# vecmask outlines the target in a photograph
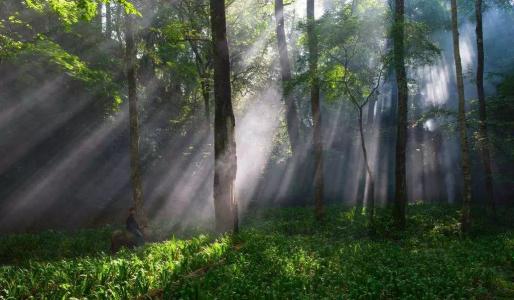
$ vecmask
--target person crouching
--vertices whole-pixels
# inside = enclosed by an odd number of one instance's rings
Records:
[[[134,238],[136,242],[137,246],[143,246],[145,242],[144,237],[139,225],[136,220],[135,215],[135,209],[136,208],[132,207],[129,210],[129,215],[127,218],[126,223],[126,227],[127,231],[133,234]]]

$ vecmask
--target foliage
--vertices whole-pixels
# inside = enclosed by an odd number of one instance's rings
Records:
[[[113,107],[117,107],[121,104],[122,100],[118,85],[114,83],[109,72],[93,68],[78,56],[63,48],[59,43],[52,39],[52,33],[43,31],[39,23],[38,14],[41,16],[53,13],[57,14],[62,25],[69,31],[72,25],[77,23],[81,20],[90,21],[96,14],[97,3],[93,1],[47,0],[27,0],[22,3],[30,10],[21,12],[7,5],[7,12],[11,13],[8,18],[0,20],[0,60],[6,60],[19,65],[38,62],[44,62],[56,65],[67,75],[76,80],[82,81],[97,94],[113,97]],[[128,13],[138,14],[133,5],[126,1],[120,1]]]
[[[189,298],[293,298],[298,299],[327,298],[399,298],[428,299],[445,298],[456,299],[514,297],[514,291],[514,232],[512,228],[513,210],[503,211],[502,219],[509,220],[508,227],[492,227],[479,217],[474,221],[480,229],[467,238],[459,235],[458,210],[450,206],[436,206],[416,204],[409,207],[408,231],[401,233],[394,231],[386,210],[378,211],[375,235],[369,236],[365,219],[352,208],[329,207],[326,223],[318,224],[308,208],[289,208],[255,211],[247,217],[240,236],[222,237],[216,240],[203,235],[187,240],[172,239],[165,242],[151,244],[133,252],[125,251],[115,256],[104,254],[108,246],[108,229],[83,231],[70,235],[55,232],[2,237],[0,251],[3,262],[10,264],[0,267],[0,295],[7,299],[27,298],[31,296],[38,298],[84,297],[120,299],[138,297]]]
[[[133,252],[125,250],[114,256],[105,254],[108,248],[108,230],[94,231],[84,231],[76,233],[76,237],[68,237],[56,232],[49,232],[37,235],[10,236],[2,238],[2,256],[11,256],[19,265],[2,266],[0,270],[0,297],[7,299],[14,299],[34,297],[39,298],[58,298],[85,297],[117,299],[126,299],[141,295],[160,295],[165,298],[174,290],[176,283],[182,276],[210,263],[219,260],[229,249],[232,240],[228,237],[222,237],[214,241],[206,235],[200,235],[189,240],[172,239],[166,242],[153,244]],[[31,257],[28,261],[19,262],[22,257],[17,253],[22,253]],[[70,253],[80,257],[70,258]],[[11,250],[16,248],[16,254]]]
[[[361,15],[357,15],[351,10],[351,6],[344,6],[341,10],[331,14],[326,14],[321,21],[321,30],[325,33],[320,36],[322,48],[323,63],[321,69],[324,85],[324,90],[329,100],[337,99],[343,96],[359,109],[366,105],[369,99],[375,96],[382,78],[383,66],[384,42],[385,38],[382,33],[384,28],[383,19],[383,14],[374,12],[372,7],[366,10],[362,7]]]
[[[55,13],[64,24],[68,26],[75,24],[81,20],[90,21],[97,15],[98,7],[101,3],[109,3],[109,0],[34,0],[23,0],[27,8],[32,9],[42,14]],[[140,14],[132,3],[126,0],[117,0],[118,3],[124,6],[126,13],[140,15]]]

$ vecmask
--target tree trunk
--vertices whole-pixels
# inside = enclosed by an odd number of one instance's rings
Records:
[[[97,4],[97,12],[95,18],[95,22],[100,33],[102,33],[102,12],[103,2],[102,4],[101,2]]]
[[[396,78],[398,89],[398,103],[396,152],[395,159],[395,199],[393,213],[394,222],[397,228],[401,230],[405,229],[405,213],[407,201],[406,176],[406,156],[407,134],[407,120],[408,90],[405,63],[404,34],[404,0],[395,0],[395,18],[393,31],[394,51],[394,65]]]
[[[464,85],[459,44],[458,17],[456,0],[451,0],[451,16],[454,54],[458,96],[458,127],[460,135],[461,153],[461,161],[463,176],[463,203],[461,224],[463,233],[469,231],[471,223],[470,209],[471,197],[471,179],[470,164],[469,151],[467,137],[467,131],[465,111],[465,104]]]
[[[377,100],[371,99],[370,100],[368,104],[367,119],[367,124],[368,128],[372,128],[374,121],[374,114],[375,104]]]
[[[360,137],[361,141],[361,146],[364,159],[365,168],[366,168],[368,186],[367,197],[367,202],[366,200],[368,217],[371,225],[373,224],[374,218],[375,203],[374,198],[374,179],[372,173],[371,168],[369,164],[367,151],[365,143],[363,125],[363,113],[362,108],[359,108],[359,117],[358,117]]]
[[[210,103],[209,82],[209,78],[208,74],[202,74],[201,77],[201,90],[204,103],[204,111],[205,119],[207,123],[210,123]]]
[[[193,41],[189,41],[192,50],[195,56],[195,63],[198,74],[200,78],[200,83],[201,93],[203,98],[204,104],[204,114],[206,123],[210,125],[210,101],[209,68],[204,61],[201,55],[200,50],[197,45]]]
[[[476,80],[479,104],[479,143],[485,175],[486,201],[490,213],[493,219],[496,219],[496,210],[494,198],[492,171],[491,165],[489,137],[488,137],[484,84],[484,46],[483,39],[482,16],[482,0],[476,0],[475,4],[476,18],[477,60],[477,71]]]
[[[283,4],[283,0],[275,0],[275,9],[276,29],[279,58],[283,88],[283,95],[285,104],[287,129],[289,137],[291,148],[293,155],[297,152],[298,148],[299,132],[299,121],[297,109],[295,101],[291,91],[290,83],[292,78],[285,32],[284,25]]]
[[[106,8],[106,29],[105,34],[108,39],[112,38],[111,37],[112,31],[112,21],[111,8],[111,4],[112,3],[108,2],[105,4]]]
[[[358,0],[353,0],[352,3],[351,10],[353,15],[354,14],[355,14],[357,8],[359,3],[358,4]]]
[[[130,155],[131,177],[131,181],[133,197],[133,205],[136,211],[136,218],[139,224],[144,228],[147,224],[147,220],[143,204],[143,193],[141,173],[140,154],[139,120],[137,97],[136,66],[136,52],[134,40],[134,31],[133,27],[135,21],[132,15],[126,15],[125,29],[126,49],[126,62],[128,89],[129,111],[130,135]]]
[[[413,130],[415,147],[417,147],[414,157],[414,161],[419,165],[419,176],[415,179],[419,182],[421,186],[421,190],[418,195],[422,202],[427,202],[426,195],[425,170],[425,162],[424,157],[425,153],[424,144],[424,131],[423,124],[418,121],[422,118],[422,109],[421,96],[417,95],[414,101],[414,116],[416,124]]]
[[[364,205],[364,199],[366,190],[367,173],[365,164],[363,164],[362,167],[361,175],[358,182],[358,187],[356,199],[355,210],[356,214],[361,215],[363,211]]]
[[[320,106],[320,91],[319,80],[317,72],[318,64],[318,41],[315,29],[314,0],[307,0],[307,30],[309,54],[309,68],[311,88],[311,106],[313,122],[313,135],[314,157],[315,168],[314,175],[314,191],[315,213],[317,219],[321,221],[324,217],[324,205],[323,201],[324,195],[323,160],[323,153]]]
[[[237,203],[234,193],[234,185],[236,174],[237,163],[235,137],[235,120],[233,112],[231,97],[230,72],[230,67],[229,52],[226,34],[225,2],[217,0],[210,0],[210,6],[211,24],[213,45],[215,118],[214,134],[215,154],[214,185],[213,184],[216,227],[217,232],[238,231],[238,212]]]

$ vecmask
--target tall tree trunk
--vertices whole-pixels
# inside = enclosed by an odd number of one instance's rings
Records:
[[[433,136],[432,140],[434,149],[433,156],[433,161],[435,165],[435,169],[431,176],[433,184],[431,190],[433,197],[431,203],[449,203],[448,193],[448,189],[445,178],[444,163],[443,138],[443,129],[438,128],[433,132]]]
[[[416,124],[413,130],[415,147],[417,147],[415,153],[414,157],[415,163],[419,164],[419,176],[415,179],[421,184],[421,190],[418,195],[423,202],[427,202],[426,195],[425,170],[425,162],[424,157],[425,153],[424,142],[424,131],[423,124],[419,121],[422,117],[422,108],[421,97],[418,93],[414,100],[414,117]]]
[[[359,3],[358,4],[358,0],[353,0],[352,3],[351,9],[353,15],[354,14],[355,14],[356,11]]]
[[[105,34],[108,39],[112,38],[111,37],[112,31],[112,19],[111,4],[112,3],[108,2],[105,4],[106,8],[106,29]]]
[[[102,13],[103,3],[99,2],[97,5],[97,12],[95,17],[95,21],[96,25],[99,30],[100,33],[102,33]]]
[[[493,219],[496,219],[496,210],[494,198],[494,194],[490,152],[490,147],[487,129],[486,104],[485,102],[484,79],[484,46],[483,37],[482,14],[482,0],[475,0],[476,23],[477,57],[477,71],[476,80],[479,104],[479,143],[485,175],[486,201],[491,215]]]
[[[374,218],[375,203],[374,194],[374,180],[368,158],[368,155],[365,143],[364,135],[363,122],[363,112],[361,107],[358,111],[359,115],[358,119],[359,125],[359,130],[361,142],[361,146],[367,175],[367,183],[368,188],[367,195],[367,211],[369,220],[371,225],[373,224]]]
[[[395,13],[393,33],[394,51],[394,65],[396,78],[398,89],[398,102],[396,153],[395,158],[395,203],[393,211],[394,222],[397,228],[403,230],[406,224],[405,217],[405,213],[407,201],[406,174],[406,156],[407,134],[407,120],[408,90],[405,63],[404,34],[404,0],[395,0]]]
[[[298,148],[299,132],[299,121],[297,109],[291,90],[290,83],[292,78],[286,39],[284,24],[284,20],[283,9],[284,9],[283,0],[275,0],[275,9],[276,29],[279,58],[283,87],[283,91],[284,103],[285,101],[287,128],[293,156],[297,152]]]
[[[136,50],[134,40],[134,30],[133,26],[135,21],[132,15],[126,15],[125,30],[126,52],[126,64],[128,88],[129,108],[130,138],[130,155],[131,177],[131,182],[133,197],[133,205],[136,211],[136,218],[143,228],[147,226],[147,218],[144,210],[140,155],[139,117],[137,98],[136,65]]]
[[[204,113],[205,119],[207,123],[210,123],[210,95],[209,88],[210,90],[209,83],[209,78],[208,73],[206,73],[201,75],[201,91],[204,102]]]
[[[314,191],[315,213],[317,219],[321,221],[324,217],[324,205],[323,201],[324,195],[323,160],[323,153],[322,134],[321,123],[320,100],[320,90],[318,74],[318,42],[317,35],[315,31],[315,23],[314,0],[307,0],[307,30],[309,54],[309,67],[311,90],[311,106],[313,122],[313,135],[314,157],[315,168],[314,173]]]
[[[229,51],[226,34],[225,2],[218,0],[210,0],[210,11],[214,60],[214,85],[215,119],[214,133],[215,155],[214,184],[213,186],[216,227],[217,232],[238,231],[238,210],[234,192],[234,185],[236,174],[237,163],[235,137],[235,120],[232,105],[231,96]]]
[[[460,135],[461,157],[461,161],[463,176],[463,202],[461,223],[463,232],[469,231],[471,223],[470,202],[471,204],[471,177],[469,151],[468,147],[465,105],[464,85],[459,43],[458,18],[457,5],[456,0],[451,0],[451,17],[455,66],[457,83],[458,99],[458,126]]]

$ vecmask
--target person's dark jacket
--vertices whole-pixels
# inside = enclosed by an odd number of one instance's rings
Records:
[[[144,245],[145,242],[143,234],[133,214],[130,214],[126,221],[126,230],[133,234],[135,239],[138,246]]]
[[[130,214],[126,221],[126,228],[127,230],[136,234],[141,232],[141,230],[133,214]]]

